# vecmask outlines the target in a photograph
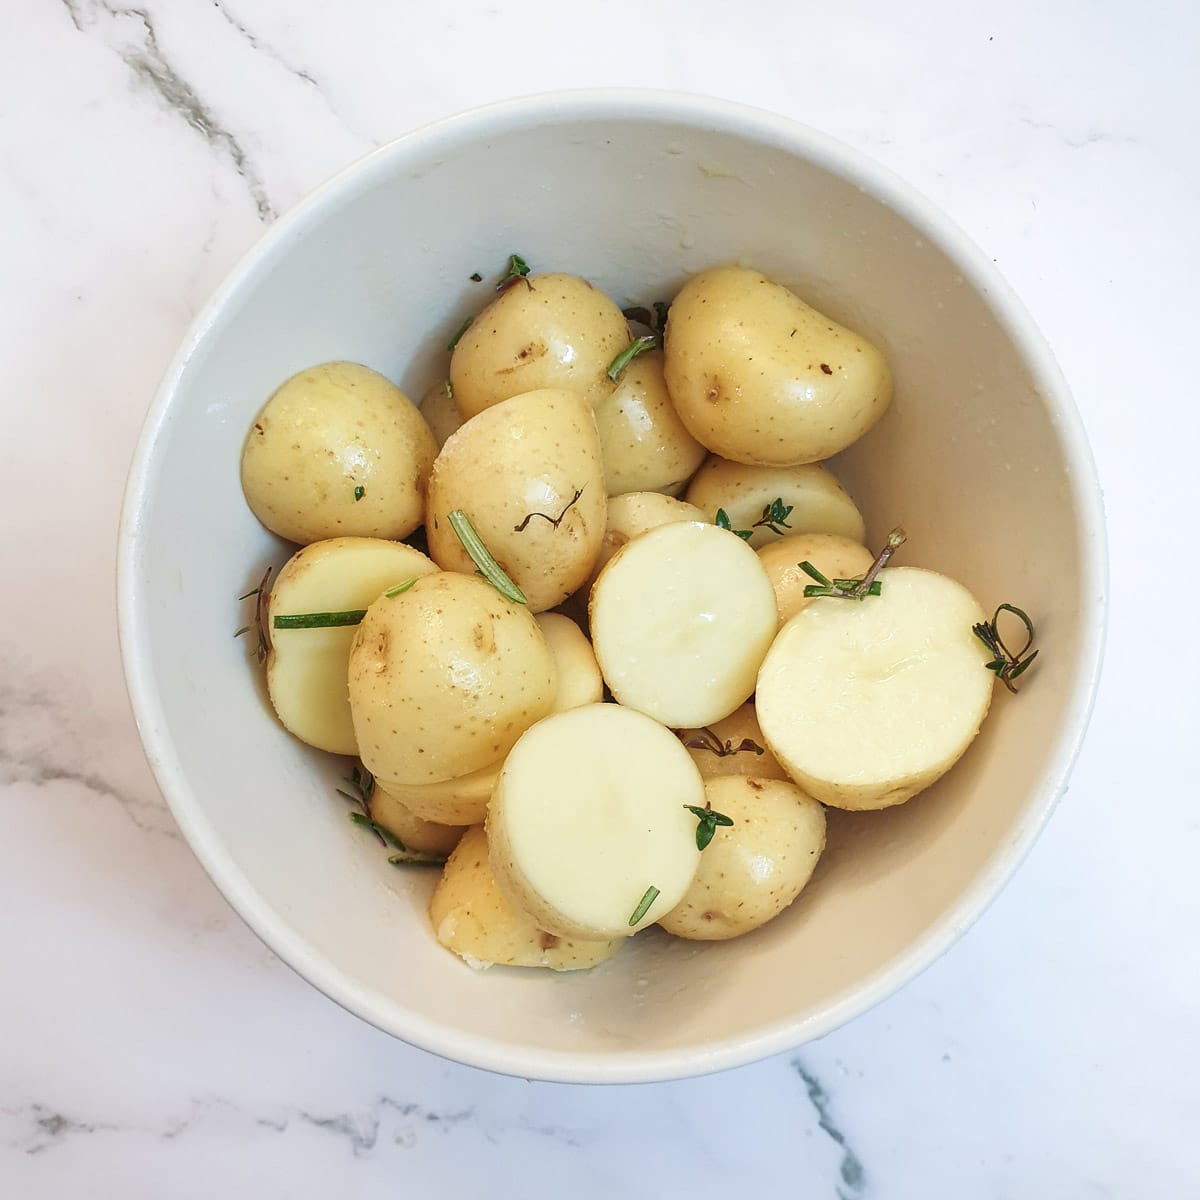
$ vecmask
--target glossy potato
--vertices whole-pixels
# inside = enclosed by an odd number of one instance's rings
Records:
[[[823,806],[790,781],[733,776],[709,779],[705,784],[705,803],[734,822],[731,826],[719,826],[703,854],[697,874],[680,904],[659,920],[660,927],[677,936],[698,940],[723,940],[747,933],[779,915],[798,896],[811,877],[825,844],[826,822]]]
[[[502,759],[524,730],[551,711],[557,682],[553,658],[531,614],[524,606],[508,601],[481,578],[445,571],[419,578],[410,589],[394,597],[383,596],[369,607],[352,642],[348,677],[351,712],[360,756],[365,766],[390,791],[393,784],[432,784],[484,768]]]
[[[262,524],[285,539],[301,545],[342,535],[402,539],[423,521],[427,480],[438,447],[421,413],[393,383],[368,367],[348,362],[329,362],[301,371],[282,384],[258,412],[244,443],[240,477],[248,505]]]
[[[377,778],[376,789],[384,788],[389,796],[419,819],[439,826],[460,827],[482,823],[503,762],[502,758],[472,772],[432,783],[418,784],[404,784],[391,780],[381,783]]]
[[[626,320],[615,303],[585,280],[568,274],[543,274],[510,285],[472,321],[452,350],[450,377],[458,410],[467,419],[502,401],[527,392],[550,388],[567,388],[593,406],[613,389],[606,372],[614,357],[629,344],[630,336]]]
[[[555,661],[557,684],[553,712],[560,712],[586,704],[601,702],[603,695],[603,680],[590,641],[574,620],[560,613],[540,613],[535,618]]]
[[[684,501],[656,492],[631,492],[609,498],[606,509],[606,526],[601,546],[593,567],[589,588],[604,567],[623,546],[641,534],[665,524],[683,521],[704,522],[708,519],[700,509]]]
[[[722,267],[701,272],[687,282],[673,301],[665,335],[665,378],[677,412],[691,434],[713,452],[736,462],[783,466],[820,461],[847,447],[875,424],[890,404],[893,383],[885,358],[869,341],[841,326],[759,272],[739,267]]]
[[[757,551],[775,592],[780,628],[812,600],[804,595],[805,588],[817,582],[799,566],[807,560],[828,579],[863,578],[875,560],[870,552],[858,542],[845,537],[826,534],[800,534],[772,541]]]
[[[660,492],[677,495],[705,458],[707,451],[688,432],[671,403],[664,378],[662,351],[655,350],[637,357],[625,367],[615,388],[596,404],[595,411],[601,442],[608,495],[612,496],[633,492]]]
[[[599,439],[592,410],[575,393],[550,388],[505,400],[472,418],[450,437],[435,461],[429,484],[426,529],[431,558],[446,570],[474,574],[476,567],[448,522],[448,513],[459,508],[466,513],[488,550],[523,591],[533,614],[553,608],[587,581],[602,542],[605,524],[606,502]]]
[[[376,782],[369,799],[368,806],[370,818],[387,830],[409,851],[436,856],[448,856],[458,843],[465,830],[465,826],[442,824],[420,817],[394,795]]]
[[[439,450],[453,433],[462,425],[462,419],[454,400],[451,386],[448,380],[440,380],[429,388],[422,397],[420,411],[430,429]]]

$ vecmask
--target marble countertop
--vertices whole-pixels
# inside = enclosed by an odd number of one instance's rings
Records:
[[[651,1197],[765,1190],[829,1199],[1200,1196],[1200,888],[1200,820],[1190,610],[1200,587],[1194,543],[1200,430],[1193,364],[1200,229],[1200,17],[1193,5],[1064,2],[977,6],[920,0],[901,6],[700,0],[560,6],[466,0],[447,6],[301,0],[6,0],[0,75],[0,239],[4,434],[0,446],[0,1196],[392,1196]],[[948,210],[998,263],[1040,321],[1075,391],[1105,482],[1112,552],[1112,622],[1105,682],[1072,786],[1035,851],[1001,898],[949,954],[889,1002],[816,1044],[742,1070],[680,1083],[606,1089],[534,1084],[464,1068],[397,1043],[334,1006],[277,961],[236,918],[181,841],[144,763],[123,688],[114,621],[113,556],[127,461],[157,380],[197,308],[263,228],[335,168],[420,123],[505,95],[593,83],[681,88],[742,100],[802,119],[878,157]]]

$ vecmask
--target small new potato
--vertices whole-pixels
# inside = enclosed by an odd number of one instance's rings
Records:
[[[358,753],[350,707],[347,680],[350,651],[355,632],[354,626],[289,629],[274,629],[277,616],[365,609],[390,587],[439,570],[431,560],[407,544],[374,538],[342,537],[312,543],[295,553],[279,572],[271,589],[267,615],[270,648],[266,665],[266,679],[271,703],[285,728],[305,743],[334,754],[352,756]]]
[[[588,580],[604,534],[606,501],[600,445],[593,412],[577,394],[560,389],[544,389],[505,400],[474,416],[449,438],[435,461],[429,484],[426,529],[431,558],[446,570],[474,574],[476,567],[447,520],[451,510],[463,509],[486,547],[526,596],[530,612],[538,613],[556,606]]]
[[[395,385],[375,371],[354,362],[329,362],[301,371],[282,384],[258,412],[244,443],[241,465],[242,488],[250,508],[263,525],[285,539],[301,545],[342,535],[401,539],[412,533],[424,518],[426,484],[438,446],[421,413]]]
[[[368,808],[371,819],[388,831],[408,850],[435,856],[448,856],[458,843],[465,830],[464,825],[448,825],[427,820],[419,816],[394,795],[376,782],[368,802]]]
[[[684,486],[705,458],[707,451],[688,432],[673,408],[664,380],[662,351],[655,350],[636,357],[625,367],[615,388],[596,403],[595,411],[601,442],[608,495],[613,496],[633,492],[661,492],[675,496]]]
[[[448,380],[441,380],[430,387],[421,398],[420,411],[434,437],[438,451],[448,439],[463,423],[454,400],[452,388]]]
[[[488,805],[503,763],[501,758],[471,773],[436,782],[423,784],[404,784],[390,780],[376,779],[376,790],[383,788],[389,796],[417,818],[438,826],[461,827],[483,823],[486,816]]]
[[[663,525],[681,521],[704,522],[709,520],[699,508],[684,501],[656,492],[631,492],[609,498],[606,511],[607,519],[601,547],[594,564],[588,590],[604,567],[623,546],[641,534]]]
[[[496,964],[512,966],[545,967],[560,971],[586,969],[614,956],[623,939],[589,940],[561,937],[540,929],[534,919],[513,906],[495,883],[489,864],[487,837],[482,825],[467,830],[447,862],[430,901],[430,919],[437,941],[475,967]]]
[[[600,702],[603,697],[603,680],[590,642],[587,637],[572,619],[560,613],[539,613],[535,619],[554,658],[557,678],[557,687],[553,711],[560,712],[587,704]]]
[[[382,596],[369,607],[352,641],[349,669],[349,697],[359,754],[366,768],[394,792],[393,784],[431,784],[476,771],[501,760],[524,730],[551,711],[557,687],[553,657],[534,619],[524,606],[509,601],[481,578],[445,571],[419,578],[411,588],[395,596]]]
[[[687,489],[686,500],[701,509],[711,522],[719,509],[724,509],[734,529],[750,530],[749,546],[758,549],[789,534],[817,533],[838,535],[861,543],[865,534],[864,520],[856,505],[829,470],[817,463],[790,467],[764,467],[731,462],[713,454],[707,459]],[[768,527],[768,510],[776,499],[791,510],[779,532]]]
[[[971,628],[985,619],[981,606],[964,586],[943,575],[916,567],[895,567],[880,571],[881,593],[861,600],[815,597],[779,631],[759,671],[755,707],[766,742],[794,781],[824,804],[844,809],[873,810],[905,802],[948,771],[972,742],[988,710],[995,676],[985,668],[990,656]]]
[[[712,810],[733,819],[732,826],[718,826],[711,842],[702,853],[699,870],[680,904],[659,920],[660,927],[677,936],[697,940],[724,940],[752,931],[780,914],[796,899],[811,877],[825,844],[826,820],[822,805],[790,781],[729,776],[706,780],[705,797]]]
[[[753,702],[748,702],[726,717],[701,728],[686,728],[678,730],[678,735],[692,757],[704,779],[728,776],[751,776],[769,779],[788,779],[787,774],[767,746],[756,716]]]
[[[868,340],[839,325],[761,273],[737,266],[702,271],[683,286],[672,304],[665,334],[665,379],[676,410],[690,433],[711,451],[727,459],[750,464],[788,466],[819,461],[841,451],[869,430],[886,411],[892,396],[891,374],[883,356]]]
[[[848,538],[829,534],[800,534],[770,542],[757,552],[775,591],[780,627],[814,599],[804,595],[805,588],[815,583],[814,578],[801,569],[799,564],[808,561],[828,579],[863,578],[873,564],[873,556],[863,545]]]
[[[609,298],[584,279],[566,274],[544,274],[511,284],[473,319],[452,350],[449,375],[458,409],[467,419],[502,401],[527,392],[549,388],[571,390],[592,407],[613,389],[606,372],[614,357],[630,343],[629,327],[620,309]]]

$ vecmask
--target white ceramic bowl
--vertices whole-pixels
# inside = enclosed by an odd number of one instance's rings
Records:
[[[821,134],[761,112],[704,99],[648,92],[580,92],[518,100],[463,115],[404,137],[347,169],[273,226],[227,281],[190,332],[155,401],[133,466],[120,538],[120,627],[129,688],[149,760],[182,831],[229,902],[275,952],[336,1002],[408,1042],[471,1064],[528,1077],[582,1081],[648,1081],[730,1067],[820,1036],[893,992],[952,944],[1002,886],[1028,849],[1062,790],[1087,722],[1101,655],[1105,600],[1103,514],[1089,449],[1066,387],[1042,337],[987,259],[942,215],[888,172]],[[782,917],[750,937],[706,946],[643,934],[611,962],[581,975],[499,969],[476,974],[434,943],[425,913],[431,875],[394,869],[333,792],[339,769],[295,742],[273,720],[244,643],[231,637],[245,609],[234,598],[289,551],[255,522],[239,492],[239,450],[253,412],[284,377],[324,359],[356,359],[387,373],[414,397],[444,368],[447,337],[487,293],[468,276],[492,276],[514,250],[540,268],[581,273],[621,302],[667,297],[688,274],[709,265],[741,259],[790,284],[805,298],[887,348],[896,375],[896,401],[882,423],[834,464],[865,512],[873,544],[896,522],[910,533],[904,561],[938,567],[969,584],[985,606],[1015,601],[1036,617],[1043,656],[1018,698],[999,691],[981,737],[945,781],[905,806],[877,814],[831,814],[829,849],[811,886]]]

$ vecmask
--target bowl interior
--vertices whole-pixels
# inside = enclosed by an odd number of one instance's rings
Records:
[[[208,308],[166,381],[134,469],[123,537],[122,627],[131,691],[151,761],[184,831],[225,894],[276,951],[341,1004],[410,1041],[470,1062],[530,1076],[581,1079],[647,1079],[730,1065],[824,1032],[899,985],[963,929],[1016,863],[1061,788],[1085,720],[1100,636],[1100,520],[1088,454],[1054,365],[1017,304],[958,233],[882,172],[819,136],[763,115],[709,102],[596,95],[519,103],[456,119],[390,146],[336,179],[272,230]],[[351,824],[334,786],[345,765],[307,752],[274,722],[245,644],[230,637],[246,611],[235,599],[289,549],[261,529],[244,504],[237,477],[241,443],[254,411],[281,380],[302,367],[331,358],[358,360],[388,374],[415,398],[444,371],[446,342],[513,250],[539,268],[581,273],[622,303],[666,298],[691,271],[742,260],[792,285],[803,297],[884,345],[896,372],[896,401],[882,424],[833,464],[867,515],[873,541],[900,522],[910,534],[903,561],[943,569],[971,587],[986,607],[1012,600],[1035,616],[1045,654],[1019,699],[997,690],[992,715],[970,753],[943,782],[903,808],[872,815],[831,814],[829,850],[811,886],[785,915],[751,937],[704,946],[643,934],[611,962],[584,974],[469,970],[433,942],[424,912],[432,874],[390,867],[376,842]]]

